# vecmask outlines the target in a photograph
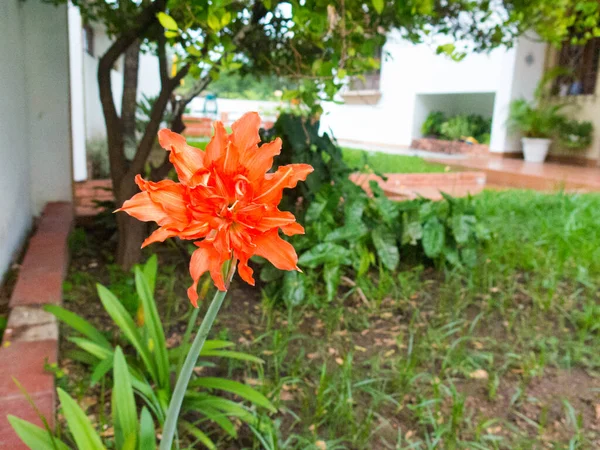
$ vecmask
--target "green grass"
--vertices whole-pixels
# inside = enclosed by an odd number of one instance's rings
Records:
[[[240,428],[238,441],[222,437],[217,448],[313,449],[477,449],[481,450],[582,449],[600,448],[595,407],[600,401],[600,195],[577,195],[508,190],[483,192],[474,199],[478,216],[493,235],[472,271],[406,265],[396,273],[384,271],[344,282],[339,297],[319,311],[304,305],[285,310],[264,292],[237,283],[229,296],[213,330],[213,337],[239,342],[239,349],[264,359],[263,366],[245,362],[216,364],[215,374],[250,384],[272,400],[279,412],[269,416],[258,416],[255,429]],[[172,320],[186,311],[185,290],[189,282],[186,262],[160,265],[157,289],[167,312],[173,303],[179,307]],[[73,286],[66,299],[78,298],[88,311],[94,283],[76,282],[74,270],[69,276]],[[213,430],[200,423],[200,428],[218,440]],[[167,250],[162,246],[161,262]]]
[[[344,160],[350,167],[363,172],[396,173],[434,173],[445,172],[449,170],[446,166],[440,164],[428,162],[418,156],[396,155],[349,148],[342,148]],[[209,141],[203,140],[190,140],[189,144],[198,148],[204,149]]]
[[[347,148],[343,148],[343,158],[349,166],[365,172],[396,173],[435,173],[447,171],[446,166],[439,164],[428,162],[421,158],[415,156],[397,155],[378,152],[370,152],[363,150]]]

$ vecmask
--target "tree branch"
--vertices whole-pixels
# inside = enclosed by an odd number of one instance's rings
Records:
[[[124,152],[124,145],[120,119],[114,103],[111,81],[111,71],[115,62],[135,40],[142,36],[146,31],[156,20],[156,13],[165,9],[166,0],[157,0],[141,12],[136,22],[137,26],[132,27],[122,33],[114,42],[99,60],[98,69],[98,77],[99,91],[107,132],[107,139],[112,179],[115,191],[126,172],[126,162]]]
[[[162,86],[161,91],[152,108],[150,115],[150,119],[139,144],[134,158],[125,176],[133,178],[137,174],[141,172],[151,151],[154,141],[164,114],[165,109],[173,91],[188,72],[190,67],[188,63],[174,77],[168,80],[166,84]]]
[[[159,64],[159,71],[160,75],[161,85],[166,85],[169,78],[168,75],[167,59],[166,54],[166,38],[162,29],[158,36],[157,49],[157,53]]]

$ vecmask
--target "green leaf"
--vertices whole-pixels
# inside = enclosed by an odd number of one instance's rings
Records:
[[[181,424],[185,431],[195,438],[206,447],[211,450],[216,450],[217,448],[213,441],[203,432],[198,428],[192,424],[186,421],[182,421]]]
[[[97,344],[112,350],[112,346],[103,334],[89,322],[78,315],[57,305],[45,305],[43,309],[52,314],[58,319],[96,343]]]
[[[248,386],[238,382],[222,378],[208,377],[202,377],[190,382],[190,386],[221,390],[230,392],[248,400],[255,404],[266,408],[273,412],[277,411],[276,410],[269,400],[260,393]]]
[[[445,241],[445,232],[443,224],[435,217],[433,217],[426,222],[423,228],[423,234],[422,243],[425,254],[431,258],[438,257],[443,248]]]
[[[145,277],[149,287],[152,294],[153,295],[155,291],[156,281],[158,269],[158,259],[155,253],[147,261],[143,266],[143,273]]]
[[[150,375],[158,383],[160,379],[156,366],[147,346],[143,342],[142,338],[137,329],[133,320],[119,301],[106,287],[99,284],[97,286],[97,292],[104,307],[115,323],[121,330],[140,355]]]
[[[159,377],[159,383],[162,388],[169,388],[170,384],[169,377],[169,363],[164,332],[152,292],[151,286],[147,279],[145,274],[137,266],[135,269],[135,281],[137,293],[142,302],[144,318],[144,327],[147,331],[148,338],[152,340],[153,345],[147,347],[151,348],[150,353],[153,354]]]
[[[337,77],[342,80],[343,79],[345,79],[347,75],[347,71],[344,69],[339,69],[337,72]]]
[[[326,263],[324,267],[323,273],[323,277],[325,282],[327,302],[331,302],[336,296],[341,276],[341,266],[338,264]]]
[[[380,14],[383,12],[384,6],[384,0],[372,0],[373,7],[374,7],[378,14]]]
[[[304,302],[306,293],[306,284],[305,286],[306,277],[296,271],[286,271],[283,276],[283,286],[282,293],[284,301],[288,306],[296,306]]]
[[[112,358],[113,351],[99,345],[94,342],[87,339],[76,337],[68,338],[68,340],[72,342],[90,354],[97,358],[101,360],[108,358]]]
[[[221,23],[219,19],[213,14],[209,14],[208,17],[207,22],[209,27],[213,30],[217,32],[221,29]]]
[[[127,441],[131,447],[135,448],[138,430],[137,425],[137,415],[133,389],[130,375],[126,360],[120,347],[117,347],[114,356],[114,362],[112,400],[112,416],[114,427],[116,448],[124,448]]]
[[[390,270],[395,270],[398,266],[400,257],[397,243],[395,233],[386,227],[382,226],[379,226],[373,230],[371,235],[375,249],[380,260],[384,267]]]
[[[179,33],[175,31],[165,31],[164,35],[168,38],[174,38],[180,35],[179,34]]]
[[[311,268],[315,268],[326,263],[350,264],[350,258],[351,252],[346,248],[340,245],[328,242],[319,244],[302,254],[299,259],[299,264],[304,265]]]
[[[226,12],[225,12],[221,18],[220,25],[221,23],[221,27],[224,27],[228,25],[231,21],[232,17],[231,13],[228,11]]]
[[[62,413],[65,418],[69,429],[76,443],[78,449],[93,450],[105,450],[100,438],[92,426],[88,418],[78,405],[75,400],[68,395],[64,390],[57,388],[59,398],[62,409]]]
[[[156,449],[156,435],[153,418],[151,414],[147,408],[143,407],[141,412],[140,419],[139,449],[139,450]]]
[[[461,214],[462,215],[452,216],[452,227],[453,233],[457,243],[464,244],[468,242],[472,231],[474,231],[475,225],[477,221],[475,217],[471,215],[467,215]]]
[[[367,226],[364,223],[360,222],[359,223],[350,225],[351,224],[346,224],[345,226],[338,228],[332,231],[325,236],[324,240],[329,242],[342,241],[355,241],[368,234],[369,230]]]
[[[101,379],[112,369],[113,365],[113,358],[107,357],[99,362],[95,367],[90,378],[90,386],[94,386]]]
[[[467,248],[463,248],[460,252],[461,258],[464,263],[467,267],[472,268],[476,266],[477,262],[477,252],[476,248],[468,247]]]
[[[7,417],[10,424],[19,437],[30,449],[41,450],[69,450],[69,447],[59,439],[50,435],[48,431],[31,423],[9,414]]]
[[[209,350],[203,349],[200,354],[200,356],[209,357],[209,356],[240,360],[254,362],[258,364],[263,364],[264,360],[253,355],[241,352],[224,350]]]
[[[167,14],[163,12],[159,12],[158,14],[157,12],[157,17],[161,25],[166,29],[172,31],[177,31],[178,27],[177,23],[172,17]]]

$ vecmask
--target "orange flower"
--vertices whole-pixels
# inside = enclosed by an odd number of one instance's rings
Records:
[[[238,270],[242,279],[254,286],[253,272],[247,262],[254,254],[266,258],[276,267],[283,270],[298,270],[296,253],[291,244],[279,237],[278,229],[288,236],[305,233],[303,227],[297,223],[292,213],[277,209],[284,188],[294,188],[299,181],[304,181],[314,168],[306,164],[292,164],[280,167],[276,172],[267,173],[272,167],[273,159],[281,151],[281,139],[258,146],[260,139],[258,133],[261,120],[256,112],[246,114],[232,125],[232,133],[228,136],[222,122],[214,122],[215,134],[204,151],[188,145],[182,136],[167,129],[160,130],[158,136],[160,145],[170,152],[169,158],[176,170],[180,183],[169,180],[149,182],[136,175],[136,181],[142,192],[135,195],[119,209],[142,221],[154,221],[160,226],[144,242],[141,247],[176,236],[182,239],[193,240],[198,248],[191,257],[190,268],[193,283],[187,292],[193,305],[197,307],[197,283],[202,274],[209,271],[217,288],[223,292],[226,288],[222,267],[225,262],[232,259],[239,261]]]

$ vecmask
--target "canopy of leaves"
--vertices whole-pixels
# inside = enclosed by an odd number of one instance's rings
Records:
[[[182,66],[190,64],[190,74],[197,77],[209,73],[215,80],[223,70],[239,70],[244,73],[269,74],[302,80],[300,87],[292,95],[312,105],[321,97],[333,97],[347,76],[358,75],[378,67],[378,52],[390,30],[397,30],[403,38],[417,43],[433,35],[444,35],[448,38],[437,50],[455,57],[461,57],[461,44],[474,51],[487,51],[499,46],[511,46],[517,36],[529,30],[534,31],[545,40],[557,44],[568,38],[579,43],[599,34],[600,6],[596,0],[446,0],[346,0],[342,3],[323,0],[241,0],[237,1],[221,0],[72,0],[80,9],[85,20],[103,22],[109,34],[138,33],[149,42],[156,41],[163,32]],[[143,25],[140,18],[145,10],[151,10],[155,19],[151,26]],[[61,4],[67,0],[45,0]]]

